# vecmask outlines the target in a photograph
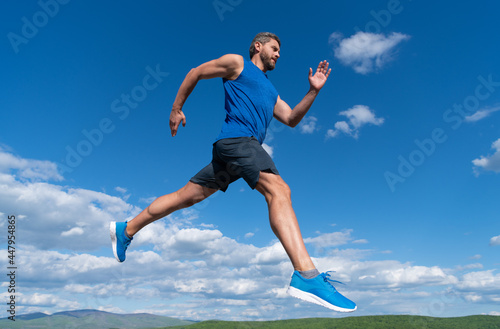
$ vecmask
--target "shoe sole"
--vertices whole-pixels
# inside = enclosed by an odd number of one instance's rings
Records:
[[[348,309],[339,307],[329,303],[326,301],[313,294],[300,290],[294,287],[289,286],[287,292],[290,295],[296,298],[322,306],[335,311],[346,313],[355,311],[357,309],[357,305],[354,309]]]
[[[117,251],[117,246],[116,227],[116,222],[111,222],[109,227],[110,229],[110,234],[113,252],[115,259],[119,262],[123,262],[118,258]]]

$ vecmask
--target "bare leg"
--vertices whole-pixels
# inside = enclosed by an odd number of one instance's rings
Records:
[[[304,271],[316,269],[306,249],[300,230],[296,216],[292,206],[290,189],[280,176],[270,173],[261,172],[259,178],[256,188],[259,192],[263,194],[268,204],[271,228],[282,244],[290,259],[295,270]]]
[[[211,189],[194,183],[188,182],[184,187],[175,192],[160,197],[155,200],[151,204],[132,220],[128,222],[126,230],[128,235],[132,237],[135,234],[141,229],[147,225],[155,221],[168,215],[177,210],[189,207],[205,199],[217,191],[216,189]]]

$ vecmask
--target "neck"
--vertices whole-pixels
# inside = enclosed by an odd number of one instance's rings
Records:
[[[258,54],[256,54],[252,57],[251,61],[260,69],[265,73],[267,72],[263,63]]]

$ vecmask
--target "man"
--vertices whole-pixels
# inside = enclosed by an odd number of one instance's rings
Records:
[[[170,127],[172,136],[176,136],[180,124],[186,126],[186,119],[182,107],[200,79],[224,78],[226,118],[221,131],[213,146],[213,160],[197,174],[180,190],[160,197],[129,222],[111,223],[110,230],[114,255],[119,262],[125,261],[125,252],[134,235],[145,226],[177,210],[189,207],[203,200],[219,190],[226,191],[229,184],[240,178],[244,179],[250,187],[263,194],[268,205],[271,228],[281,242],[291,261],[294,269],[288,293],[293,296],[341,312],[353,312],[356,308],[355,303],[344,297],[332,286],[327,273],[320,273],[315,267],[306,249],[291,202],[291,193],[289,187],[280,176],[271,158],[262,147],[267,128],[273,117],[288,126],[295,127],[306,114],[331,72],[327,61],[320,62],[314,75],[311,67],[309,73],[310,89],[302,100],[293,110],[281,99],[265,73],[274,69],[280,54],[280,39],[275,35],[267,32],[258,34],[252,42],[250,49],[250,61],[245,61],[241,55],[229,54],[203,64],[191,70],[185,78],[179,89],[173,105],[170,117]]]

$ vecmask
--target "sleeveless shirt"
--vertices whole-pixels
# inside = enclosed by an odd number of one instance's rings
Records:
[[[227,138],[242,137],[255,137],[261,145],[265,138],[267,129],[273,117],[274,108],[278,97],[278,92],[269,80],[266,74],[252,62],[245,60],[243,69],[239,76],[234,80],[230,80],[223,78],[223,84],[225,92],[225,103],[226,117],[219,135],[215,141]]]

